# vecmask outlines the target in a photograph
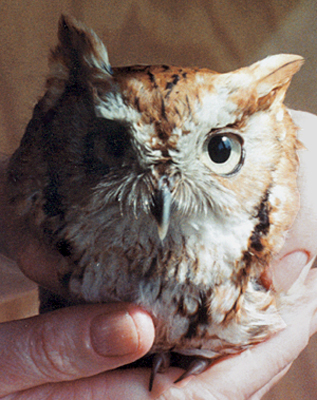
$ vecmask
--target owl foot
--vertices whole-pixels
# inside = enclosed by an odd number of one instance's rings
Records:
[[[159,353],[154,356],[152,363],[152,367],[149,384],[149,391],[151,391],[153,386],[154,380],[157,373],[162,373],[166,371],[170,367],[171,361],[171,353]],[[186,367],[185,372],[178,378],[173,383],[177,383],[183,380],[192,375],[198,375],[203,372],[211,365],[212,359],[196,358],[189,363]]]
[[[159,353],[155,355],[153,359],[152,368],[150,378],[149,387],[149,391],[151,391],[153,386],[154,379],[157,373],[166,371],[170,365],[170,353]]]
[[[177,383],[192,375],[198,375],[206,370],[210,365],[212,361],[209,359],[204,359],[198,358],[200,359],[195,359],[190,363],[188,367],[185,371],[179,378],[174,381],[174,383]]]

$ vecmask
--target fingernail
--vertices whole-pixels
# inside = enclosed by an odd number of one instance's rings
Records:
[[[120,312],[99,315],[92,320],[91,329],[90,333],[92,345],[94,349],[98,354],[106,357],[123,356],[136,352],[139,345],[139,336],[133,319],[129,313],[124,311],[118,311]]]

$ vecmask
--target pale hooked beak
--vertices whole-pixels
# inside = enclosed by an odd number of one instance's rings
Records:
[[[167,234],[170,222],[172,198],[169,178],[166,176],[162,176],[158,183],[158,188],[155,192],[153,199],[153,203],[151,211],[157,222],[158,228],[158,234],[161,241],[163,241]]]

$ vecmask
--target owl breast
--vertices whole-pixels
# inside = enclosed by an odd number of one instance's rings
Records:
[[[156,329],[156,337],[152,352],[168,351],[172,349],[184,354],[221,355],[232,345],[241,348],[249,344],[251,333],[256,328],[258,332],[258,338],[253,334],[252,341],[256,341],[270,330],[280,325],[279,317],[275,313],[273,298],[266,291],[257,289],[257,281],[262,267],[250,262],[248,248],[250,241],[250,234],[258,223],[258,219],[247,215],[227,215],[211,212],[193,217],[181,217],[174,208],[167,235],[162,242],[159,236],[156,219],[152,217],[151,213],[141,212],[136,216],[133,212],[123,215],[117,204],[98,211],[85,214],[80,209],[80,214],[70,216],[70,222],[67,227],[67,240],[71,241],[74,252],[73,256],[79,269],[74,270],[70,282],[70,295],[88,302],[109,302],[124,301],[133,302],[145,308],[154,318]],[[248,315],[237,317],[244,306],[248,311]],[[225,320],[227,329],[219,328]],[[258,298],[256,306],[252,304],[256,296]],[[272,312],[266,311],[271,306]]]

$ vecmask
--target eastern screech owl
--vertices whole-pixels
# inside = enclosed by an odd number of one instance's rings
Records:
[[[166,363],[170,352],[191,356],[193,360],[183,376],[204,370],[211,359],[240,351],[265,339],[283,325],[272,289],[263,284],[261,277],[271,258],[282,246],[285,234],[293,221],[298,205],[296,177],[298,167],[296,129],[282,100],[292,77],[302,64],[302,58],[294,55],[276,55],[231,73],[219,74],[207,69],[166,66],[136,66],[111,68],[105,47],[93,32],[70,18],[62,17],[59,26],[59,43],[50,55],[50,69],[44,97],[37,104],[20,146],[11,159],[8,171],[8,182],[11,200],[19,214],[40,237],[56,249],[68,260],[67,267],[59,272],[69,303],[129,301],[144,307],[153,317],[156,329],[156,338],[150,353],[155,355],[152,376]]]

